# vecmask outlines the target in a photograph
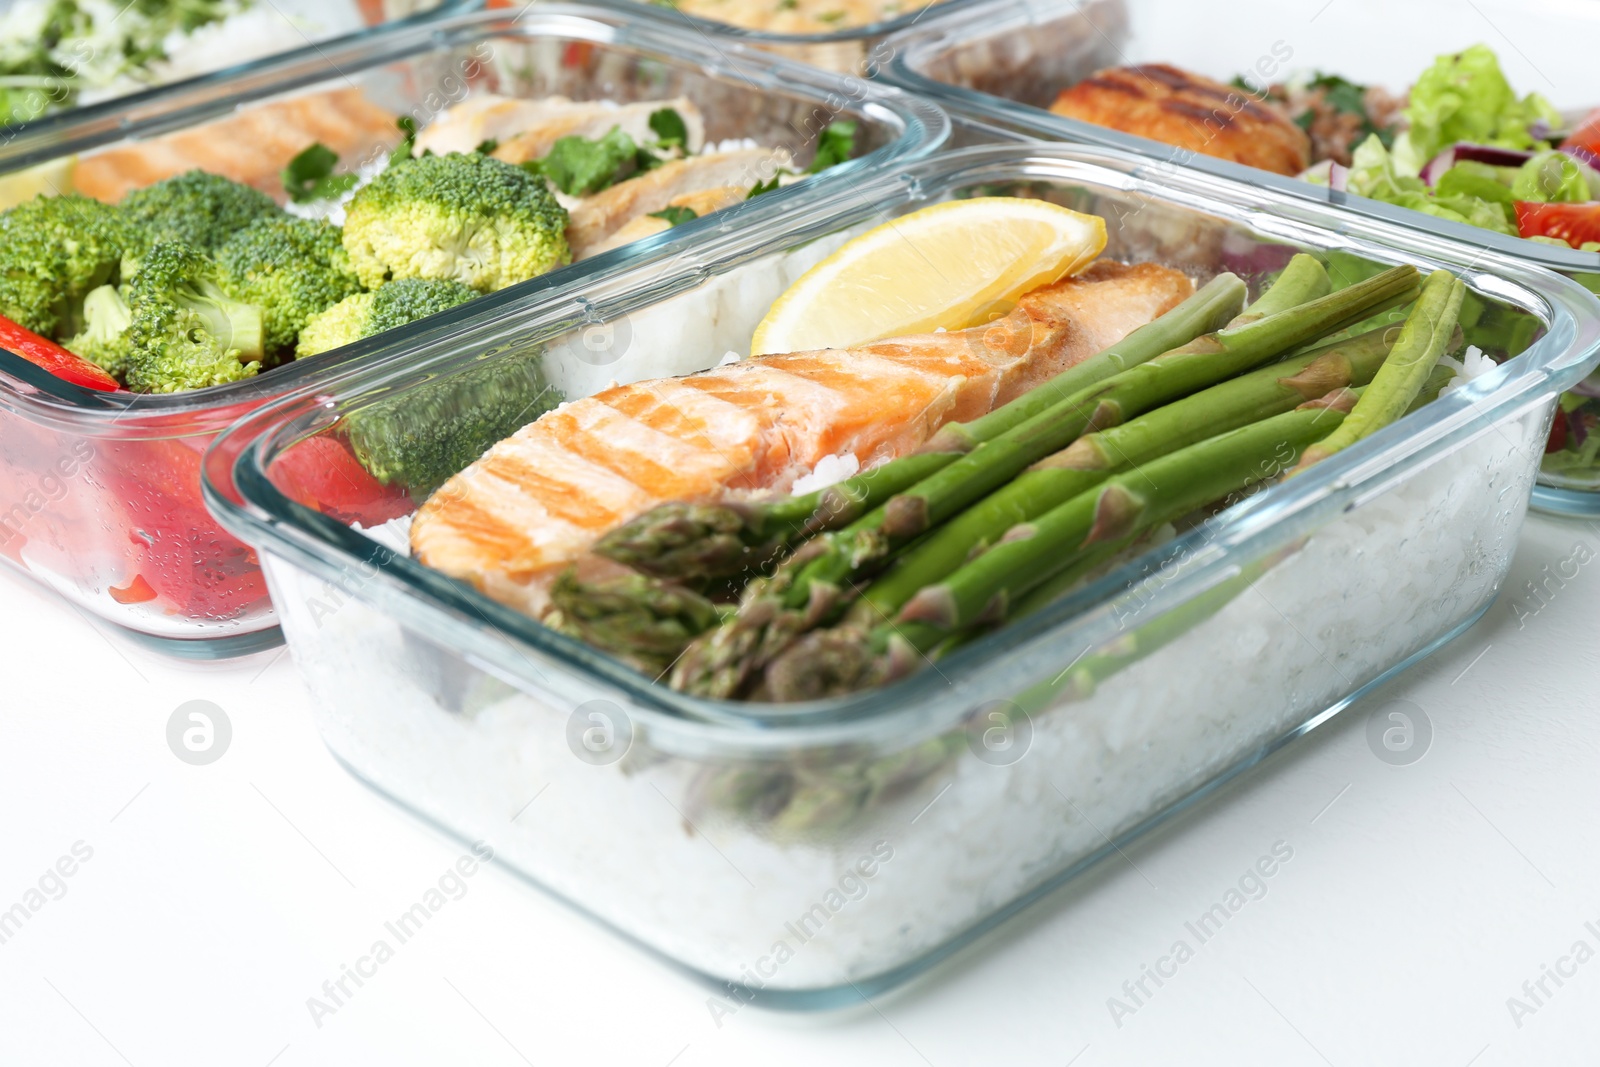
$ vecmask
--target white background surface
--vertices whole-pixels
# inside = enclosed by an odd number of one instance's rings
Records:
[[[1599,953],[1600,853],[1600,524],[1532,517],[1502,599],[1472,631],[1412,672],[906,989],[848,1013],[789,1017],[748,1009],[716,1025],[704,989],[503,873],[485,870],[338,1011],[316,1026],[305,1004],[447,869],[463,851],[390,807],[342,772],[318,742],[290,656],[271,653],[215,668],[160,661],[102,634],[70,607],[10,574],[0,574],[0,813],[0,911],[11,906],[80,840],[94,854],[0,951],[0,1064],[131,1067],[456,1064],[803,1065],[1121,1064],[1430,1065],[1578,1064],[1600,1060],[1600,958],[1591,959],[1518,1025],[1506,1003],[1582,940]],[[1321,15],[1303,57],[1406,52],[1419,70],[1436,34],[1488,41],[1519,85],[1575,102],[1574,86],[1539,84],[1569,66],[1512,58],[1499,31],[1521,32],[1504,3],[1400,5],[1455,9],[1418,34],[1385,32],[1362,1],[1338,0]],[[1119,1027],[1107,1005],[1280,839],[1295,851],[1267,888]],[[230,749],[212,766],[186,766],[166,747],[166,721],[189,699],[217,702],[234,726]],[[1367,745],[1366,720],[1399,699],[1420,707],[1434,726],[1428,753],[1411,767],[1388,766]],[[1592,42],[1579,34],[1533,41],[1538,56],[1581,45],[1589,59],[1571,73],[1593,77]],[[1573,574],[1541,607],[1526,591],[1548,568]],[[1535,6],[1572,17],[1594,6],[1569,0]]]
[[[316,738],[291,655],[268,653],[223,667],[189,667],[153,658],[99,632],[72,608],[8,573],[0,575],[0,647],[6,681],[0,761],[0,909],[8,908],[79,840],[94,854],[0,951],[0,1065],[293,1065],[740,1064],[1076,1064],[1473,1065],[1593,1063],[1600,1045],[1600,959],[1590,960],[1518,1027],[1506,1002],[1581,939],[1600,952],[1599,831],[1600,524],[1531,516],[1508,586],[1483,620],[1457,642],[1187,814],[902,991],[850,1012],[794,1017],[748,1009],[715,1024],[702,988],[504,873],[487,869],[318,1028],[306,1002],[368,948],[464,851],[393,809],[339,769]],[[1175,941],[1279,839],[1295,854],[1199,954],[1117,1027],[1106,1002]],[[233,742],[219,762],[198,768],[178,761],[166,745],[167,718],[187,699],[214,700],[232,720]],[[1402,698],[1421,708],[1434,727],[1427,755],[1404,768],[1380,762],[1366,742],[1366,718]],[[1538,603],[1526,591],[1548,568],[1573,576]]]

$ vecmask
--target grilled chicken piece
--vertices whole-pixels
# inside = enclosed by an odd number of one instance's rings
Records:
[[[345,158],[364,159],[393,146],[399,138],[393,113],[371,102],[359,89],[345,88],[266,103],[203,125],[93,154],[79,161],[74,178],[74,190],[105,201],[118,201],[128,192],[196,168],[220,174],[278,197],[283,193],[281,169],[294,156],[317,140]]]
[[[738,186],[723,186],[684,194],[673,198],[665,207],[687,207],[700,217],[744,201],[748,196],[749,188]],[[649,213],[635,216],[602,241],[584,250],[578,258],[587,258],[671,228],[672,223]]]
[[[568,239],[576,259],[582,259],[614,246],[607,241],[631,220],[665,208],[687,194],[735,188],[747,191],[759,181],[766,180],[791,163],[788,153],[780,149],[755,148],[686,158],[668,162],[656,169],[613,186],[580,201],[570,208]]]
[[[669,107],[682,115],[688,132],[688,151],[697,151],[704,139],[704,121],[699,109],[687,98],[619,105],[596,102],[577,102],[561,97],[530,100],[488,94],[470,98],[437,118],[417,136],[417,152],[430,149],[437,154],[471,151],[488,139],[501,142],[492,155],[507,162],[518,163],[546,156],[557,138],[574,135],[597,139],[616,126],[642,144],[656,137],[647,124],[651,113]]]
[[[678,378],[653,380],[612,388],[549,412],[499,444],[436,492],[417,513],[410,534],[415,555],[424,563],[536,616],[547,608],[546,584],[559,571],[580,558],[601,535],[659,503],[745,491],[784,490],[826,456],[851,454],[865,467],[918,448],[945,422],[973,419],[1110,345],[1185,299],[1194,289],[1187,276],[1164,267],[1100,262],[1081,275],[1029,293],[1007,318],[974,329],[894,339],[857,348],[761,357]]]
[[[1279,109],[1230,86],[1163,64],[1105,69],[1062,92],[1050,108],[1053,113],[1151,139],[1207,155],[1291,176],[1310,166],[1310,142],[1307,134]]]

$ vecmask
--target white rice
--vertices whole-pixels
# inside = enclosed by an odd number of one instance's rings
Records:
[[[820,490],[839,483],[855,475],[860,469],[859,461],[854,454],[846,453],[839,455],[824,456],[816,465],[812,471],[800,477],[795,481],[790,490],[793,495],[802,495]]]

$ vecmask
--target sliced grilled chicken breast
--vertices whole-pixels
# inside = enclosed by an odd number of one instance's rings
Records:
[[[1163,63],[1105,69],[1063,91],[1050,108],[1053,113],[1159,141],[1203,154],[1291,176],[1309,167],[1311,147],[1308,135],[1279,109],[1233,87]]]

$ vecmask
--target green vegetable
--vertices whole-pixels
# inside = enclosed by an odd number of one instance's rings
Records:
[[[614,127],[599,139],[593,140],[577,135],[562,137],[555,141],[548,155],[538,162],[538,170],[565,194],[572,196],[590,196],[631,177],[641,170],[641,151],[633,138],[619,127]]]
[[[132,320],[131,311],[116,287],[109,284],[93,289],[83,301],[84,329],[65,343],[65,347],[76,354],[93,362],[120,381],[125,379],[128,370],[129,348],[127,332]]]
[[[818,144],[813,161],[805,172],[815,174],[849,160],[853,154],[858,126],[856,122],[840,120],[829,124],[819,133]]]
[[[656,134],[658,146],[662,148],[676,148],[687,151],[689,135],[687,124],[680,113],[671,108],[662,108],[651,113],[648,119],[648,127]]]
[[[669,226],[676,226],[700,217],[693,209],[682,206],[670,206],[659,211],[648,213],[650,217],[660,218],[669,223]]]
[[[297,203],[334,198],[353,188],[360,178],[354,173],[335,174],[334,170],[339,158],[335,152],[320,142],[314,142],[291,159],[282,172],[283,185],[291,200]]]
[[[106,89],[125,81],[151,82],[151,63],[167,58],[166,43],[173,34],[185,35],[249,6],[247,0],[136,0],[125,5],[85,7],[75,0],[19,0],[0,14],[0,126],[30,122],[47,113],[76,105],[84,88]]]
[[[869,627],[890,616],[921,589],[959,568],[971,555],[986,548],[1018,523],[1026,522],[1116,474],[1202,440],[1288,410],[1343,387],[1365,385],[1383,363],[1392,343],[1385,328],[1346,342],[1338,342],[1208,388],[1118,426],[1081,437],[1068,448],[1045,459],[937,529],[904,554],[854,604],[848,618]]]
[[[1540,202],[1582,202],[1590,199],[1589,181],[1583,170],[1575,160],[1560,151],[1551,150],[1537,154],[1518,170],[1509,190],[1509,199]]]
[[[1499,198],[1487,199],[1474,194],[1438,195],[1420,178],[1403,172],[1395,156],[1386,149],[1376,136],[1371,136],[1355,149],[1347,187],[1350,192],[1452,221],[1464,223],[1514,236],[1518,233],[1511,214]],[[1483,173],[1468,171],[1458,181],[1465,181],[1465,175]]]
[[[1405,114],[1409,123],[1407,152],[1417,165],[1410,170],[1415,174],[1426,161],[1451,144],[1466,142],[1526,150],[1537,144],[1527,128],[1541,118],[1555,128],[1562,128],[1562,116],[1547,100],[1535,93],[1519,100],[1501,70],[1494,52],[1484,45],[1475,45],[1457,54],[1440,56],[1412,87]]]
[[[1419,395],[1456,331],[1466,286],[1447,270],[1430,274],[1389,355],[1347,420],[1332,434],[1306,450],[1299,469],[1323,460],[1395,421]]]
[[[952,636],[1007,617],[1009,606],[1102,546],[1117,544],[1281,473],[1307,445],[1325,435],[1345,417],[1340,405],[1316,403],[1202,441],[1116,476],[1007,533],[998,543],[939,583],[921,589],[892,622],[864,632],[855,626],[809,634],[773,662],[766,672],[764,696],[777,702],[841,695],[900,676]]]
[[[390,399],[381,400],[346,415],[341,425],[356,457],[381,483],[401,485],[419,503],[447,480],[468,466],[490,447],[556,405],[561,397],[547,385],[542,372],[543,350],[494,353],[471,368],[439,378]]]
[[[0,214],[0,311],[18,324],[46,337],[68,337],[81,327],[80,307],[85,296],[93,289],[118,277],[122,258],[142,246],[142,230],[122,209],[79,195],[38,197]]]
[[[766,181],[758,180],[747,193],[746,200],[777,190],[780,185],[779,179],[780,175],[776,174]]]
[[[324,221],[305,220],[282,214],[259,219],[235,234],[220,248],[217,257],[225,290],[235,298],[262,308],[265,352],[271,359],[292,357],[298,336],[308,320],[360,289],[360,283],[351,269],[339,229]]]
[[[500,143],[498,139],[492,138],[481,141],[472,151],[484,155],[490,155],[498,148]]]
[[[296,359],[312,356],[400,327],[452,308],[477,297],[477,291],[454,281],[410,278],[388,283],[371,292],[356,292],[310,317],[300,331]]]
[[[264,349],[261,308],[234,300],[224,292],[217,265],[197,249],[175,242],[158,242],[141,258],[137,272],[127,284],[127,302],[131,320],[126,336],[128,346],[126,380],[129,389],[144,392],[177,392],[237,381],[258,373]]]
[[[356,275],[368,289],[392,279],[421,278],[458,281],[482,292],[493,291],[539,275],[572,260],[566,237],[568,216],[541,179],[516,166],[480,154],[425,155],[394,164],[354,195],[347,208],[343,239]]]
[[[1504,205],[1509,212],[1514,198],[1511,187],[1502,179],[1500,168],[1471,161],[1464,161],[1454,165],[1438,179],[1435,189],[1438,196],[1445,199],[1457,197],[1475,198]],[[1514,222],[1513,215],[1507,214],[1507,223]]]
[[[149,241],[178,242],[205,253],[214,253],[229,237],[255,220],[280,214],[278,206],[264,193],[221,176],[198,170],[193,170],[129,193],[121,202],[131,218],[143,228]]]

